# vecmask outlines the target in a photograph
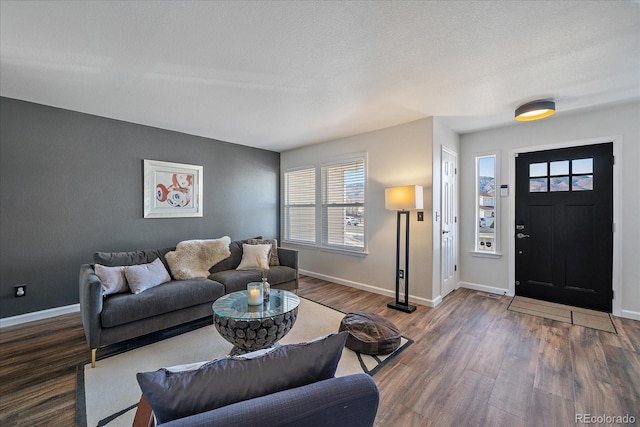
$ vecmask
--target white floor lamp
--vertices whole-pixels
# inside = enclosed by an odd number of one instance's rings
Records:
[[[409,286],[409,235],[410,211],[423,209],[423,187],[418,185],[385,188],[385,209],[390,210],[397,211],[396,261],[396,275],[395,302],[386,304],[388,307],[394,309],[409,313],[415,311],[416,307],[408,303]],[[405,236],[405,264],[403,272],[400,268],[400,244],[401,216],[406,215]],[[404,279],[404,301],[400,301],[399,293],[401,275]]]

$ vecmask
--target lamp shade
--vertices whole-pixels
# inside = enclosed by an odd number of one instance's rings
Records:
[[[515,121],[532,121],[541,119],[553,115],[555,112],[555,102],[548,100],[540,100],[527,103],[517,108],[515,112]]]
[[[406,211],[423,209],[423,187],[418,185],[412,185],[410,186],[405,186],[389,188],[385,189],[385,207],[387,210],[400,211]]]

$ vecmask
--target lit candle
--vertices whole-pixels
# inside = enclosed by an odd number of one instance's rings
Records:
[[[262,290],[262,283],[249,283],[247,286],[247,299],[248,305],[260,305],[263,303]]]

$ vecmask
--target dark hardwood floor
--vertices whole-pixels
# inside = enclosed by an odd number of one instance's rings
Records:
[[[411,315],[386,308],[390,298],[304,276],[300,285],[299,295],[344,311],[368,310],[384,316],[396,324],[414,343],[374,377],[380,389],[381,399],[376,426],[574,426],[576,414],[635,416],[636,426],[640,421],[640,322],[614,317],[617,335],[507,311],[509,297],[496,297],[465,289],[455,290],[435,310],[421,306]],[[0,329],[0,426],[73,426],[75,421],[76,366],[89,362],[89,353],[78,313]]]

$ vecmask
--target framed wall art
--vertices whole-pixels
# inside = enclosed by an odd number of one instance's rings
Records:
[[[144,179],[144,218],[196,217],[203,217],[203,212],[202,206],[203,188],[202,178],[203,170],[202,166],[151,160],[143,159]]]

